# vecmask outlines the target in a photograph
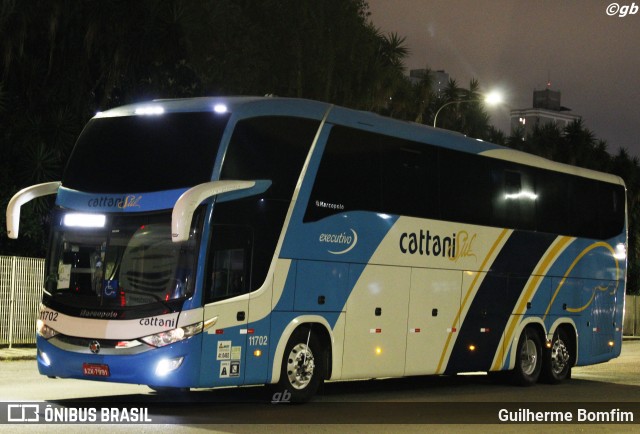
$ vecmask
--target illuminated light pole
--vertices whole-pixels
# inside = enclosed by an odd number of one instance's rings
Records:
[[[499,104],[503,102],[503,98],[501,94],[496,91],[492,91],[484,96],[484,98],[480,99],[476,99],[458,100],[450,101],[442,105],[436,112],[434,119],[433,126],[436,127],[436,123],[438,115],[442,109],[449,105],[456,103],[483,102],[490,106],[494,106]]]

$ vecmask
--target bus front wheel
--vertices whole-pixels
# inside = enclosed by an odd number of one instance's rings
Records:
[[[519,339],[516,351],[516,359],[515,368],[512,374],[514,384],[522,386],[531,386],[537,382],[541,372],[542,366],[542,349],[540,339],[537,332],[529,328],[525,328]]]
[[[324,360],[321,347],[317,338],[310,329],[300,328],[293,333],[288,342],[283,356],[280,379],[275,388],[273,399],[283,402],[301,403],[309,401],[316,392],[323,380]]]

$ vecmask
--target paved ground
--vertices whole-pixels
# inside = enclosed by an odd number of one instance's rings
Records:
[[[4,347],[0,348],[0,361],[17,360],[28,360],[36,358],[36,351],[35,346],[21,346],[12,348]]]

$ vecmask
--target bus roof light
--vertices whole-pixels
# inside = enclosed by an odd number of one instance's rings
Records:
[[[225,104],[219,103],[217,104],[215,104],[213,108],[214,112],[218,114],[223,114],[227,112],[228,110],[227,106]]]

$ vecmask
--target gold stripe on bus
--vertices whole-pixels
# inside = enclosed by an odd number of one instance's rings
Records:
[[[463,300],[460,305],[459,309],[450,329],[454,330],[471,295],[478,281],[479,277],[485,269],[489,261],[494,255],[494,253],[503,240],[512,230],[504,228],[498,237],[485,257],[480,267],[467,291]],[[442,368],[453,334],[454,333],[449,333],[442,352],[436,371],[436,373],[441,373],[443,368]]]
[[[572,263],[563,276],[551,299],[543,317],[543,322],[547,316],[558,294],[565,283],[569,275],[573,270],[579,261],[589,252],[599,247],[602,247],[610,251],[616,267],[616,286],[614,290],[618,287],[619,283],[620,273],[619,261],[615,256],[615,252],[609,244],[605,242],[597,242],[592,244],[581,252]],[[590,300],[586,305],[579,308],[574,308],[568,307],[567,310],[571,312],[579,312],[585,310],[590,305],[594,298],[595,294],[595,290]]]
[[[567,237],[558,237],[547,251],[542,260],[538,263],[529,280],[517,306],[514,310],[508,322],[491,369],[492,371],[499,370],[504,363],[507,353],[503,347],[511,342],[521,315],[526,311],[526,305],[538,289],[542,281],[557,258],[564,250],[575,238]]]

